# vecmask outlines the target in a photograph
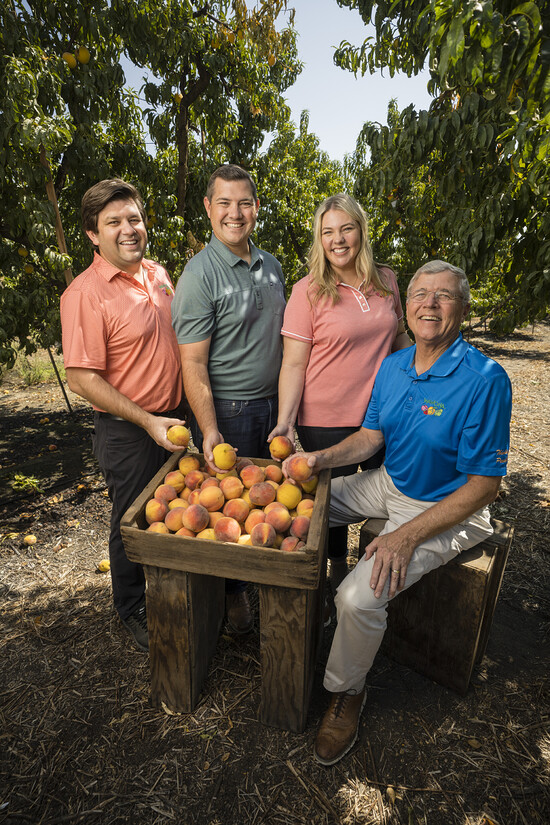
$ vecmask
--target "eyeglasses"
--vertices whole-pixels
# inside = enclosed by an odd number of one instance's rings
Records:
[[[418,290],[407,296],[407,300],[413,302],[418,303],[422,302],[432,293],[434,297],[434,300],[440,303],[452,303],[459,300],[463,300],[461,295],[460,295],[443,290]]]

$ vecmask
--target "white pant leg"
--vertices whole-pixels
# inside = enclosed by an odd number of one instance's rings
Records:
[[[369,584],[375,557],[367,560],[363,556],[338,589],[335,601],[338,614],[338,621],[325,672],[324,685],[331,693],[349,690],[362,691],[366,677],[381,643],[386,627],[389,582],[385,593],[377,600]],[[464,522],[425,542],[415,549],[407,570],[405,589],[417,581],[426,573],[445,563],[462,551],[479,543],[492,533],[488,509],[484,508]],[[408,498],[399,492],[388,477],[387,491],[387,503],[390,516],[382,532],[387,533],[432,506],[432,502],[423,502]]]
[[[386,503],[386,489],[389,478],[384,466],[380,468],[334,479],[331,480],[331,489],[329,513],[329,527],[344,525],[360,522],[367,518],[388,518],[388,511]]]

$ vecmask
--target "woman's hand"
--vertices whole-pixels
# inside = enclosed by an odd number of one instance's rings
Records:
[[[288,438],[291,442],[295,450],[295,440],[294,427],[290,425],[286,424],[278,423],[268,436],[267,441],[270,442],[277,436],[283,436]]]

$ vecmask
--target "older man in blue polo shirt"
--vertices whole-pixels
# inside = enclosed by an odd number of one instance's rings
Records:
[[[492,534],[487,506],[496,496],[506,469],[511,409],[511,387],[507,374],[500,366],[463,340],[459,328],[469,309],[469,284],[463,271],[443,261],[432,261],[420,268],[410,281],[407,298],[407,322],[415,338],[415,346],[389,355],[380,366],[362,428],[336,446],[309,455],[308,461],[315,471],[367,459],[385,443],[385,463],[380,469],[332,480],[330,525],[354,523],[369,517],[387,519],[383,532],[367,547],[364,555],[336,592],[338,622],[326,668],[324,685],[333,695],[317,736],[313,756],[323,765],[333,765],[350,750],[357,738],[360,714],[365,702],[365,680],[385,632],[388,601],[427,573]]]

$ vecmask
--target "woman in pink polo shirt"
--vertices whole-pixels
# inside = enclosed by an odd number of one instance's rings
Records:
[[[326,199],[315,212],[312,246],[308,256],[310,272],[294,286],[285,311],[282,333],[284,337],[284,354],[279,381],[279,413],[277,426],[269,436],[284,435],[294,441],[294,425],[303,448],[307,452],[333,446],[361,426],[370,398],[375,377],[382,360],[393,351],[409,346],[411,342],[406,333],[396,277],[390,268],[375,264],[369,240],[367,216],[361,206],[347,194],[341,193]],[[331,528],[329,535],[330,582],[333,594],[347,573],[347,526]],[[332,470],[333,477],[356,473],[358,465],[354,464]],[[384,457],[382,452],[361,466],[366,469],[380,466]]]

